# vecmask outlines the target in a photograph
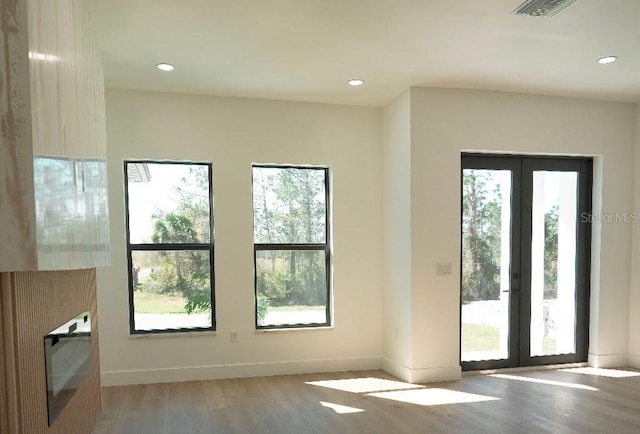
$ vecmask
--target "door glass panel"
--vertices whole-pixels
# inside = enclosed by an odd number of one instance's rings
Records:
[[[509,358],[509,322],[511,227],[511,170],[463,169],[462,232],[462,262],[461,357],[462,361],[499,360]]]
[[[577,192],[578,174],[574,172],[544,171],[533,171],[533,184],[531,244],[531,311],[530,334],[530,357],[563,354],[573,354],[576,350],[575,324],[576,320],[576,256],[577,234]]]

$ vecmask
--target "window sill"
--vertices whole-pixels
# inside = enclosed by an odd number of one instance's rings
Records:
[[[211,330],[213,331],[193,331],[157,333],[156,332],[148,333],[130,334],[128,338],[134,340],[141,339],[168,338],[181,337],[192,337],[215,336],[218,332]]]
[[[333,324],[328,326],[316,326],[302,327],[280,328],[257,329],[253,332],[257,334],[277,332],[275,333],[288,332],[311,331],[316,330],[334,330]]]

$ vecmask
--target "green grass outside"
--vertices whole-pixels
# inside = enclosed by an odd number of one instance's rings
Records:
[[[499,328],[493,326],[478,324],[466,324],[462,323],[462,338],[461,340],[463,352],[490,351],[495,351],[499,349]],[[549,337],[544,337],[543,344],[543,350],[544,354],[554,354],[556,350],[556,339]]]
[[[499,328],[493,326],[478,324],[468,324],[462,323],[461,344],[462,352],[490,351],[499,349]]]
[[[186,313],[184,308],[187,301],[184,297],[178,295],[158,294],[138,289],[134,293],[134,301],[136,313],[170,314],[173,313]]]
[[[544,354],[551,355],[556,353],[556,339],[544,336],[543,341],[543,350]]]
[[[137,313],[171,314],[178,314],[185,313],[186,298],[178,295],[157,294],[139,289],[134,292],[135,305]],[[489,351],[498,350],[499,346],[499,328],[493,326],[478,324],[462,324],[462,348],[464,352]],[[294,305],[292,306],[269,306],[269,311],[275,312],[296,311],[311,311],[324,310],[325,306],[319,305],[315,306],[301,305]],[[544,337],[543,348],[545,354],[553,354],[555,351],[556,342],[554,338]]]
[[[186,313],[184,307],[187,301],[185,297],[172,294],[159,294],[147,291],[139,287],[134,293],[134,298],[136,313],[170,314],[173,313]],[[269,306],[269,311],[276,312],[305,311],[313,311],[324,310],[326,306],[291,305],[293,306]]]

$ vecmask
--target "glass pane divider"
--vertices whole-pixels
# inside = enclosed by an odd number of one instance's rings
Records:
[[[324,244],[254,244],[255,250],[320,250],[324,250],[328,248],[328,245]]]
[[[164,244],[158,243],[156,244],[130,244],[130,249],[133,250],[145,251],[164,250],[213,250],[213,244],[204,243],[192,244]]]

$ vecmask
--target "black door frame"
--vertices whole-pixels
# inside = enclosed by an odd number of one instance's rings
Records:
[[[462,370],[474,370],[582,362],[587,361],[588,351],[588,331],[590,287],[591,233],[591,219],[581,217],[591,215],[592,176],[593,158],[580,157],[536,156],[494,154],[463,153],[461,157],[461,188],[463,180],[462,174],[465,169],[510,170],[512,174],[511,214],[512,218],[511,237],[511,252],[509,322],[510,331],[508,343],[510,357],[500,360],[461,361]],[[572,354],[530,357],[531,278],[531,220],[533,189],[533,171],[556,171],[570,171],[578,173],[578,192],[576,264],[576,352]],[[460,305],[460,331],[462,326],[462,299]],[[461,238],[460,254],[462,264],[462,236]],[[462,210],[462,188],[460,197]],[[462,279],[462,266],[460,272]]]

